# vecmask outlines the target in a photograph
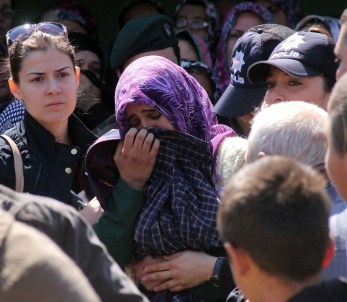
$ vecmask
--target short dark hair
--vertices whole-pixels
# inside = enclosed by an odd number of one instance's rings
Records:
[[[329,122],[328,133],[329,137],[331,138],[332,146],[337,153],[342,157],[347,153],[347,73],[339,79],[334,88],[330,97],[329,101],[328,112],[329,110],[328,118]]]
[[[320,272],[329,242],[329,223],[330,201],[325,189],[325,179],[311,168],[289,158],[277,156],[267,156],[245,166],[231,177],[222,196],[222,201],[218,214],[217,224],[223,240],[237,247],[243,248],[251,257],[256,264],[265,272],[294,280],[301,281]]]
[[[59,35],[57,36],[44,33],[36,29],[27,39],[23,41],[15,42],[9,47],[8,54],[7,67],[10,72],[12,78],[15,83],[19,84],[19,73],[21,69],[21,65],[24,58],[31,52],[39,50],[46,50],[50,48],[56,49],[69,56],[74,66],[75,66],[74,48],[69,42],[67,36],[63,35]]]

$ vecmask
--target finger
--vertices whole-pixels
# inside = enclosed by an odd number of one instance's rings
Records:
[[[170,255],[163,256],[164,259],[167,260],[171,260],[176,258],[182,255],[182,252],[177,252],[179,253],[175,253]]]
[[[141,281],[164,281],[172,278],[172,271],[168,270],[166,271],[155,272],[153,273],[147,274],[142,277]]]
[[[117,145],[116,150],[114,154],[113,159],[117,167],[117,161],[120,159],[121,155],[124,145],[124,141],[119,141]]]
[[[150,151],[150,157],[153,159],[155,159],[158,153],[160,145],[160,143],[159,139],[155,139],[153,143],[152,147]]]
[[[142,148],[142,151],[147,154],[149,154],[151,150],[153,144],[155,140],[154,134],[152,133],[148,133],[144,140]]]
[[[178,292],[183,290],[187,288],[188,287],[186,287],[179,285],[177,286],[176,286],[172,288],[170,288],[170,291],[173,292]]]
[[[176,280],[171,280],[173,279],[169,280],[157,286],[155,286],[153,290],[156,292],[158,292],[164,290],[171,290],[171,288],[174,288],[180,285],[178,283]]]
[[[126,134],[124,140],[123,152],[126,152],[132,148],[134,144],[134,140],[136,139],[138,131],[136,128],[131,128]]]
[[[146,266],[144,269],[145,272],[147,273],[151,273],[155,272],[164,271],[170,270],[170,266],[171,267],[169,262],[160,262],[162,263],[158,263]]]
[[[140,129],[136,135],[133,145],[134,151],[137,152],[142,152],[143,145],[148,133],[149,132],[145,129]]]

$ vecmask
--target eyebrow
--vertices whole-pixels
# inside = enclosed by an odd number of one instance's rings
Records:
[[[42,72],[37,72],[33,71],[35,72],[31,72],[27,74],[26,75],[26,76],[35,75],[42,75],[46,73]],[[69,66],[65,66],[55,71],[56,72],[60,72],[66,69],[71,69],[71,67]]]

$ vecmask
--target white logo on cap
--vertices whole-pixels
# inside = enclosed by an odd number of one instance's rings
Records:
[[[244,59],[244,53],[242,52],[236,51],[236,55],[233,57],[232,62],[232,69],[234,70],[234,74],[237,71],[241,72],[241,69],[244,64],[245,64]]]
[[[296,33],[286,39],[282,44],[280,48],[280,49],[284,49],[286,51],[292,49],[298,48],[299,45],[307,42],[303,41],[303,36],[298,34],[299,33]]]

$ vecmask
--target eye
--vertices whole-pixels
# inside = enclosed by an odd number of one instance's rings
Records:
[[[275,13],[279,11],[281,9],[276,5],[271,5],[268,7],[266,8],[268,9],[270,13]]]
[[[139,125],[139,119],[135,118],[130,118],[128,121],[128,123],[130,127],[135,127],[136,129]]]
[[[45,78],[41,75],[37,76],[36,76],[31,79],[30,82],[42,82],[44,79]]]
[[[242,35],[242,33],[238,32],[230,32],[229,37],[229,39],[239,39]]]
[[[266,89],[268,90],[274,87],[275,85],[275,83],[273,82],[268,81],[267,83],[266,81]]]
[[[65,78],[69,76],[69,73],[67,72],[61,71],[63,72],[59,72],[57,76],[59,77],[57,78]]]
[[[290,80],[292,81],[289,81],[288,85],[289,83],[289,86],[294,86],[292,87],[297,86],[303,85],[302,84],[302,83],[298,81],[294,80]]]
[[[157,113],[153,113],[150,117],[151,119],[156,120],[161,119],[159,118],[163,115],[159,112],[155,112]]]

